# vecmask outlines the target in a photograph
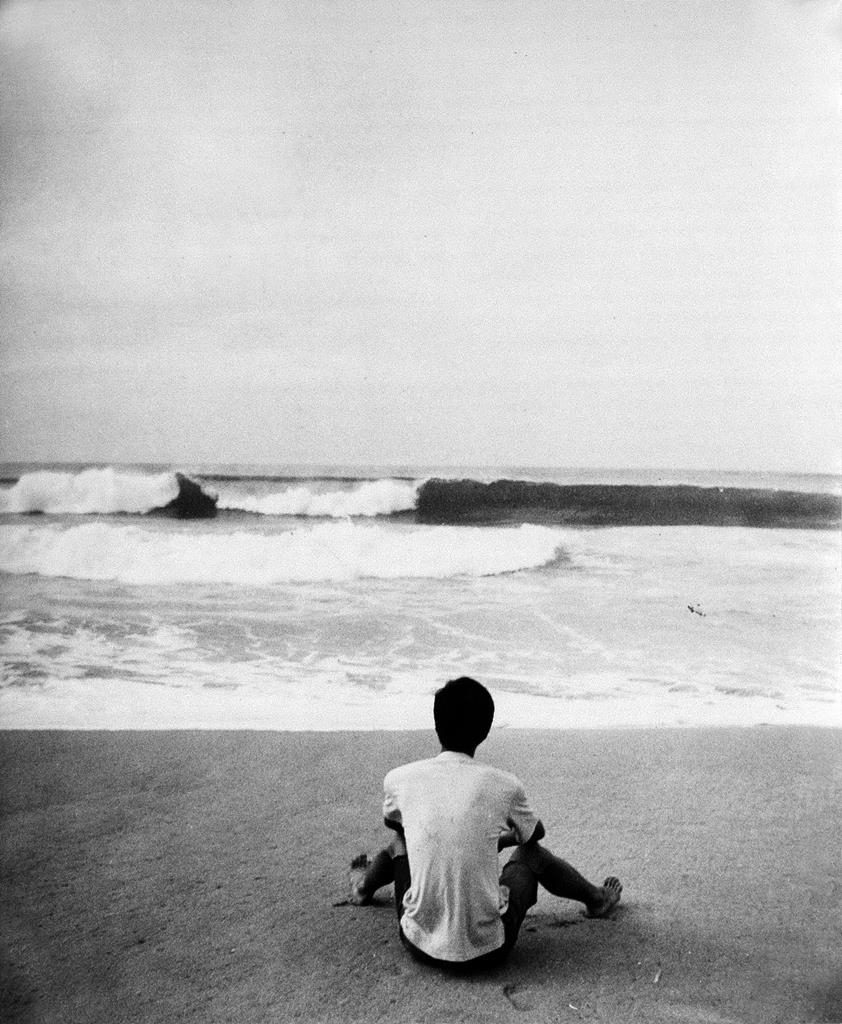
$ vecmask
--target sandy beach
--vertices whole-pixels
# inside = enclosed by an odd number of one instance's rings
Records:
[[[842,878],[839,857],[842,733],[831,729],[771,728],[586,732],[496,731],[478,754],[521,776],[547,829],[549,844],[595,880],[616,872],[625,882],[624,904],[609,921],[586,921],[575,905],[541,895],[508,965],[493,972],[464,979],[415,964],[399,946],[391,904],[367,908],[335,906],[345,895],[347,861],[357,852],[376,849],[380,836],[380,780],[390,766],[437,751],[431,733],[103,732],[6,732],[2,734],[2,1016],[5,1021],[59,1022],[468,1021],[826,1022],[842,1020]]]

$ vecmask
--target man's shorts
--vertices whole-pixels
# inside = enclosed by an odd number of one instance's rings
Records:
[[[404,909],[403,904],[404,896],[410,885],[411,879],[408,856],[399,856],[393,859],[395,878],[394,882],[395,902],[401,940],[415,958],[426,963],[455,970],[471,970],[494,966],[503,962],[515,944],[522,924],[529,908],[537,903],[537,874],[520,860],[510,861],[503,867],[499,881],[509,889],[508,907],[502,916],[504,928],[504,941],[501,947],[471,960],[460,962],[443,961],[432,957],[420,950],[407,939],[400,927],[400,922]]]

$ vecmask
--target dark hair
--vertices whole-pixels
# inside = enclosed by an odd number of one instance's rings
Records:
[[[450,750],[473,754],[476,747],[484,741],[490,730],[494,715],[494,702],[488,690],[473,678],[461,677],[450,681],[435,694],[434,705],[434,717],[436,733],[443,748]]]

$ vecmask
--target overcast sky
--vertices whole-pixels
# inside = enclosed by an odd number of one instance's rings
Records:
[[[445,0],[257,0],[5,1],[0,7],[0,140],[2,391],[0,458],[21,459],[495,464],[840,471],[840,28],[834,2],[775,0]]]

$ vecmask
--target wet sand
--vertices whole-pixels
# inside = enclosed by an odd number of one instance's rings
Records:
[[[755,1022],[842,1021],[842,872],[839,855],[842,796],[842,730],[761,727],[750,729],[583,732],[497,731],[478,755],[520,775],[547,830],[547,843],[596,881],[616,873],[625,883],[624,902],[609,921],[586,920],[576,905],[541,894],[508,965],[474,977],[455,977],[414,963],[399,946],[392,905],[341,907],[349,858],[381,841],[380,782],[388,767],[437,752],[433,733],[0,732],[2,783],[2,1020],[58,1024],[92,1022],[463,1021]]]

